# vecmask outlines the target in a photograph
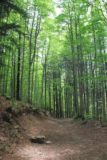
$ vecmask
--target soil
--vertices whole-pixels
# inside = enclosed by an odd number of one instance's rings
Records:
[[[23,113],[21,116],[17,117],[17,123],[16,121],[11,124],[9,124],[6,122],[1,121],[0,126],[0,143],[5,144],[6,147],[3,148],[3,152],[1,152],[0,159],[3,160],[107,160],[107,127],[101,127],[100,122],[91,120],[86,123],[82,123],[82,121],[75,121],[71,119],[56,119],[49,117],[44,116],[40,116],[29,114]],[[30,139],[31,137],[35,137],[38,136],[44,136],[52,143],[47,144],[43,144],[31,143]],[[17,131],[16,133],[14,132]]]

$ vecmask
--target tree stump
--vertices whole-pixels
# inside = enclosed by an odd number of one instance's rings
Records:
[[[30,138],[30,140],[32,143],[45,144],[51,144],[51,141],[48,141],[45,136],[38,136],[36,137]]]

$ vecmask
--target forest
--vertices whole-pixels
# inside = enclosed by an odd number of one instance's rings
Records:
[[[106,46],[107,38],[107,31],[106,27],[107,23],[106,14],[107,5],[106,1],[98,0],[94,1],[80,0],[78,2],[74,0],[56,1],[56,2],[49,0],[41,1],[43,0],[31,0],[33,1],[25,0],[22,1],[18,0],[13,1],[11,0],[0,1],[0,11],[1,9],[0,18],[0,70],[0,94],[11,97],[11,98],[31,103],[40,108],[43,108],[50,111],[58,118],[65,117],[84,117],[107,120],[107,111],[106,107],[107,101],[107,82],[106,78],[107,64]]]
[[[59,122],[66,125],[66,120],[71,121],[75,120],[74,124],[79,122],[77,120],[82,120],[82,125],[93,122],[92,124],[100,122],[101,124],[107,122],[107,0],[0,0],[0,98],[0,107],[4,96],[6,98],[5,102],[10,101],[14,104],[18,103],[29,104],[32,110],[36,110],[47,112],[53,117],[59,120]],[[76,159],[68,159],[71,160],[95,160],[94,156],[90,158]],[[97,160],[107,160],[107,155],[104,157]],[[10,122],[9,117],[3,119]],[[10,160],[16,160],[18,159],[10,157]],[[57,160],[54,158],[50,158],[49,160]],[[82,132],[88,132],[87,129]],[[74,128],[75,132],[79,132]],[[40,158],[33,159],[42,160]],[[64,160],[69,160],[65,158]],[[3,159],[7,160],[8,158]],[[69,130],[68,126],[67,130]],[[45,160],[49,159],[42,159]]]

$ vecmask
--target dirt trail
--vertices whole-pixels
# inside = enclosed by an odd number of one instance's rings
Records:
[[[84,125],[81,125],[80,122],[73,122],[75,121],[69,119],[65,120],[58,120],[50,118],[35,118],[34,116],[30,115],[29,116],[23,115],[19,120],[24,129],[25,129],[24,136],[20,142],[19,140],[19,142],[11,153],[5,156],[3,160],[107,160],[107,128],[101,128],[97,122],[91,122],[91,121]],[[50,144],[32,144],[25,135],[31,136],[44,135],[53,143]]]

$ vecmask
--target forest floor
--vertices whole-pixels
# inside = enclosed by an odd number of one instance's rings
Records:
[[[23,113],[22,115],[15,118],[15,122],[13,119],[12,123],[7,123],[6,121],[0,120],[0,160],[107,160],[107,127],[101,127],[100,122],[91,120],[86,123],[84,123],[81,121],[75,121],[71,119],[56,119],[52,118],[49,116],[35,115]],[[29,139],[32,137],[38,136],[39,135],[44,135],[51,143],[47,144],[43,144],[31,143]],[[6,101],[4,104],[7,105]]]

